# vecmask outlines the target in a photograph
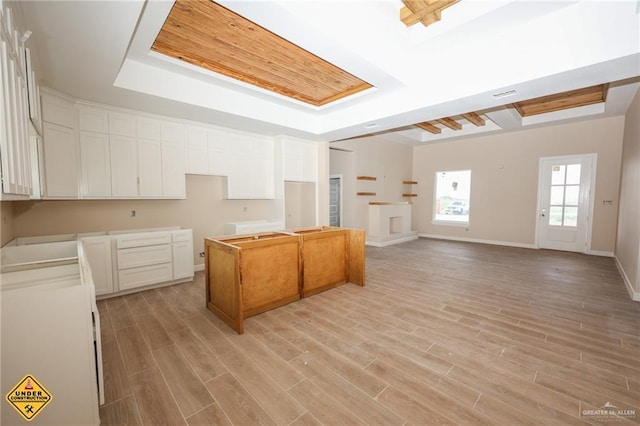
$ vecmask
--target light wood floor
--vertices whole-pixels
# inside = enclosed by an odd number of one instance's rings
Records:
[[[367,285],[363,288],[348,284],[246,320],[244,335],[239,336],[204,308],[204,275],[200,271],[193,282],[100,301],[107,405],[101,408],[102,425],[145,424],[258,424],[297,425],[320,424],[494,424],[505,425],[576,424],[617,420],[624,424],[640,423],[640,303],[631,301],[612,259],[568,253],[422,239],[386,248],[367,247]],[[586,410],[597,410],[609,403],[621,410],[635,410],[636,416],[598,419]]]

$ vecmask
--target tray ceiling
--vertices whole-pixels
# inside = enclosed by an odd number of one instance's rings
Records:
[[[177,0],[173,6],[152,47],[154,51],[271,91],[318,107],[373,87],[368,83],[220,5],[211,1]]]

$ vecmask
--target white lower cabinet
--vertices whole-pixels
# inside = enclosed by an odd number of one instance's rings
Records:
[[[82,241],[85,255],[91,268],[96,296],[104,296],[115,295],[150,286],[183,282],[193,278],[194,274],[193,233],[192,229],[181,229],[176,227],[153,230],[127,231],[119,231],[108,233],[77,234],[77,238]],[[54,236],[52,241],[71,241],[76,239],[76,235]],[[60,254],[61,247],[51,246]]]
[[[81,238],[84,247],[84,251],[90,266],[97,297],[98,296],[114,293],[114,285],[112,271],[112,250],[111,245],[112,237],[108,236],[93,237]]]
[[[173,279],[175,280],[192,277],[194,274],[194,263],[193,244],[192,229],[184,229],[186,230],[174,231],[172,233],[172,249],[173,271]]]
[[[122,270],[118,270],[119,290],[128,290],[153,284],[171,281],[173,276],[171,263],[165,263],[163,264],[145,266]]]

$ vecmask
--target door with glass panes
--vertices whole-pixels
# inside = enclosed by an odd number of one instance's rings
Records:
[[[585,252],[587,248],[587,238],[590,225],[591,187],[591,179],[596,158],[595,153],[581,156],[540,158],[540,166],[541,176],[539,190],[540,205],[538,215],[538,247],[544,248],[580,252]]]

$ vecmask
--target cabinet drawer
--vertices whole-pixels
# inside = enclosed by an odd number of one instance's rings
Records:
[[[143,266],[153,265],[172,262],[172,254],[171,245],[166,244],[164,245],[145,247],[138,247],[126,249],[121,249],[117,250],[117,266],[118,270],[121,270]]]
[[[167,244],[171,243],[171,234],[168,232],[150,232],[146,233],[127,234],[126,236],[117,237],[116,246],[119,249],[137,247],[142,247],[163,244]]]
[[[172,266],[169,262],[168,264],[163,264],[141,267],[118,271],[119,286],[119,290],[125,290],[148,285],[170,281],[173,279]]]
[[[187,242],[192,240],[192,231],[193,230],[189,229],[187,230],[173,231],[172,234],[172,241],[175,242]]]

